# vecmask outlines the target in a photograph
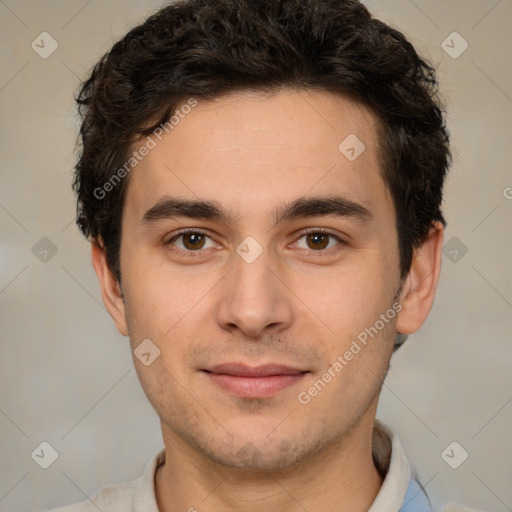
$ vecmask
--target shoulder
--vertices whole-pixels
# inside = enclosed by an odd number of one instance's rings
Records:
[[[403,505],[399,512],[431,512],[432,510],[427,496],[424,490],[421,486],[418,481],[411,477],[409,483]]]
[[[92,497],[78,503],[48,511],[49,512],[98,512],[99,509],[103,512],[118,512],[121,510],[132,510],[138,480],[133,480],[124,483],[103,487],[99,492]]]
[[[454,503],[453,503],[446,505],[442,512],[485,512],[483,511],[472,508],[467,507],[463,505]]]
[[[165,461],[165,451],[161,450],[150,459],[142,475],[136,479],[113,485],[106,486],[102,488],[92,497],[75,504],[51,510],[46,512],[99,512],[117,512],[131,510],[142,510],[145,512],[158,512],[154,488],[154,479],[157,468]]]

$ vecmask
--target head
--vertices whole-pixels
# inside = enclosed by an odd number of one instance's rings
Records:
[[[419,56],[402,34],[373,18],[365,7],[356,0],[218,0],[187,0],[167,6],[131,31],[99,61],[76,98],[83,118],[74,185],[78,198],[78,225],[93,245],[93,262],[101,284],[104,301],[121,333],[129,335],[133,349],[147,338],[161,353],[149,367],[134,358],[143,387],[168,432],[221,462],[241,465],[240,450],[249,444],[258,451],[253,463],[268,468],[293,464],[349,431],[369,411],[374,411],[397,333],[408,334],[418,329],[430,311],[439,274],[444,220],[441,211],[442,187],[450,156],[433,68]],[[250,366],[282,364],[301,372],[285,389],[267,396],[241,396],[222,386],[214,369],[234,362]],[[287,413],[295,418],[275,429]]]

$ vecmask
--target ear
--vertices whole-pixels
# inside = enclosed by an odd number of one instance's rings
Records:
[[[92,264],[99,281],[101,289],[103,302],[107,310],[113,319],[119,332],[124,336],[128,336],[128,331],[126,321],[124,300],[119,282],[112,273],[107,263],[106,252],[101,242],[97,240],[93,240],[91,244],[91,254]]]
[[[432,308],[441,268],[442,258],[442,247],[444,235],[444,228],[441,222],[436,221],[432,226],[426,239],[414,252],[411,267],[405,280],[401,294],[401,301],[402,309],[398,316],[396,327],[398,332],[404,334],[410,334],[418,330],[426,319]]]

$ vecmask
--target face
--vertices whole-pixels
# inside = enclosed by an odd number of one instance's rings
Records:
[[[378,166],[376,118],[362,106],[327,92],[284,91],[271,95],[240,93],[197,104],[144,158],[132,172],[126,193],[122,225],[121,270],[124,301],[118,327],[129,334],[133,350],[146,338],[159,349],[160,355],[148,366],[133,358],[144,391],[161,418],[164,440],[180,443],[227,466],[280,469],[302,462],[340,439],[375,407],[391,354],[396,330],[396,295],[400,285],[398,247],[393,203]]]

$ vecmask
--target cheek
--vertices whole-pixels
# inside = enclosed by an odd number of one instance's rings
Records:
[[[154,316],[166,310],[172,315],[175,310],[175,306],[181,302],[175,299],[183,292],[178,272],[172,273],[172,269],[169,265],[165,265],[161,258],[155,257],[154,251],[137,249],[127,244],[124,248],[122,261],[123,265],[122,270],[126,280],[123,279],[125,292],[130,300],[132,314],[138,316]]]
[[[370,258],[362,256],[354,259],[353,263],[312,273],[302,274],[294,279],[291,287],[312,313],[318,324],[326,329],[338,340],[355,335],[366,327],[373,325],[380,315],[390,307],[396,283],[393,277],[394,269],[387,268],[383,258],[379,258],[376,254]]]
[[[206,298],[215,283],[216,276],[212,273],[208,275],[194,270],[189,266],[187,270],[181,269],[172,269],[170,265],[156,264],[154,260],[151,265],[145,264],[138,265],[136,261],[145,262],[150,261],[149,257],[136,259],[132,254],[132,259],[126,262],[126,276],[130,276],[123,285],[126,307],[126,317],[132,346],[136,346],[145,338],[151,339],[159,348],[163,359],[176,361],[186,349],[186,341],[196,329],[196,327],[204,324],[205,307],[208,302]]]

